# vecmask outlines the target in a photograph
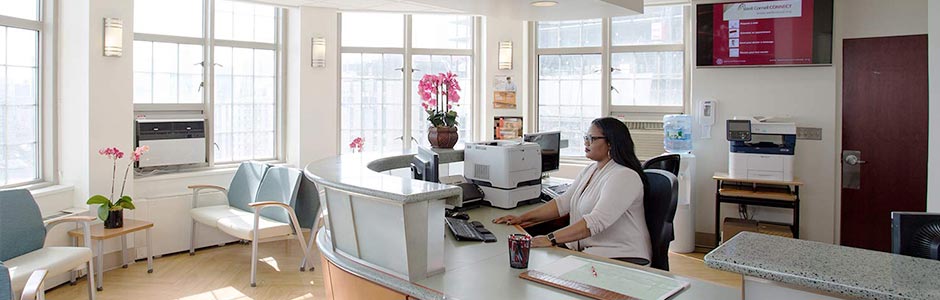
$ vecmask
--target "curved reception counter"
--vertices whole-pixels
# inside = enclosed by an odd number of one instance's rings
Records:
[[[459,201],[461,188],[395,176],[386,171],[410,167],[411,153],[383,157],[361,154],[343,155],[311,163],[305,169],[305,175],[325,189],[325,227],[319,231],[316,240],[320,252],[327,299],[590,299],[580,295],[519,278],[524,270],[510,268],[506,236],[523,232],[522,228],[490,223],[493,218],[509,213],[520,213],[532,207],[522,207],[511,210],[483,207],[468,211],[471,219],[480,221],[498,237],[495,243],[456,241],[452,234],[445,232],[444,207],[448,202]],[[559,248],[532,248],[528,267],[537,268],[571,255],[643,270],[688,282],[690,286],[671,299],[742,299],[739,290],[665,272]],[[436,150],[440,156],[441,164],[463,161],[462,150]]]

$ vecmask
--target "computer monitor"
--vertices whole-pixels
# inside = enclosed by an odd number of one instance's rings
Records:
[[[558,170],[560,161],[560,153],[561,135],[559,131],[553,131],[551,132],[544,132],[525,134],[523,138],[525,142],[533,142],[539,144],[541,149],[542,169],[542,173]]]
[[[906,255],[936,260],[940,260],[940,214],[936,213],[914,212],[891,212],[892,242],[892,253]]]
[[[439,182],[439,155],[427,147],[419,146],[417,153],[413,156],[411,164],[412,175],[414,179],[422,180],[432,182]]]

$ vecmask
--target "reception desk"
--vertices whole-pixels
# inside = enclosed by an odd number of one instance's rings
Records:
[[[316,240],[321,256],[327,299],[588,299],[579,295],[519,278],[519,274],[526,270],[510,269],[506,238],[510,234],[522,232],[521,228],[489,223],[493,218],[510,213],[518,214],[533,207],[521,207],[511,210],[483,207],[468,211],[471,219],[483,222],[497,237],[498,241],[494,243],[456,241],[450,232],[446,232],[443,220],[443,204],[460,196],[460,188],[388,175],[389,170],[408,167],[412,155],[404,154],[382,157],[354,154],[331,158],[312,163],[305,168],[305,174],[328,191],[325,197],[327,226],[319,231]],[[537,268],[570,255],[575,255],[647,271],[688,282],[691,286],[670,299],[741,299],[739,290],[648,268],[555,247],[531,249],[529,267]],[[462,152],[458,150],[439,151],[442,163],[462,161]],[[353,247],[339,243],[359,245]]]

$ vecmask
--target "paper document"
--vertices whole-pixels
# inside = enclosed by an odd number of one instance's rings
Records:
[[[641,270],[574,256],[569,256],[535,270],[555,277],[604,289],[643,300],[664,300],[689,286],[689,283]]]

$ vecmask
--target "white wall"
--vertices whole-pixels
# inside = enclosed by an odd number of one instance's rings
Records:
[[[717,121],[710,140],[695,140],[694,153],[699,156],[695,191],[696,231],[714,233],[714,199],[715,187],[710,175],[727,170],[727,142],[719,134],[725,130],[723,121],[734,116],[771,115],[789,115],[802,127],[817,127],[823,129],[823,141],[800,140],[797,144],[796,175],[807,184],[801,190],[801,234],[803,238],[832,243],[837,241],[839,182],[839,159],[841,128],[841,50],[842,38],[852,38],[925,33],[927,17],[925,11],[927,1],[835,0],[833,66],[822,67],[694,69],[692,73],[692,106],[704,99],[718,99]],[[788,210],[763,208],[758,211],[758,218],[782,221],[788,221],[790,217]],[[730,215],[737,211],[732,204],[723,208],[724,215]],[[697,1],[696,4],[715,1]]]
[[[290,9],[288,31],[287,62],[287,128],[287,162],[301,168],[310,162],[337,154],[339,150],[338,71],[338,51],[339,41],[338,37],[337,10],[302,7]],[[326,68],[313,68],[310,63],[311,55],[311,41],[312,37],[325,37],[327,46]]]
[[[940,212],[940,38],[929,38],[928,44],[929,52],[929,73],[930,97],[929,113],[930,117],[929,126],[929,145],[928,168],[928,202],[927,211],[932,212]],[[928,1],[928,31],[930,36],[936,37],[940,36],[940,3],[937,1]]]
[[[527,41],[525,21],[485,17],[483,26],[484,38],[483,44],[485,64],[482,79],[484,85],[482,102],[482,140],[490,140],[494,138],[494,117],[501,116],[508,116],[523,117],[524,123],[523,132],[530,132],[535,130],[528,126],[532,121],[528,112],[532,101],[528,100],[530,96],[525,88],[528,81],[524,79],[527,73],[525,61]],[[516,97],[517,105],[516,109],[495,109],[493,103],[493,94],[495,86],[495,78],[498,76],[502,77],[511,76],[513,81],[517,86],[517,92]],[[513,46],[513,65],[511,70],[498,70],[498,48],[501,41],[511,41]]]

